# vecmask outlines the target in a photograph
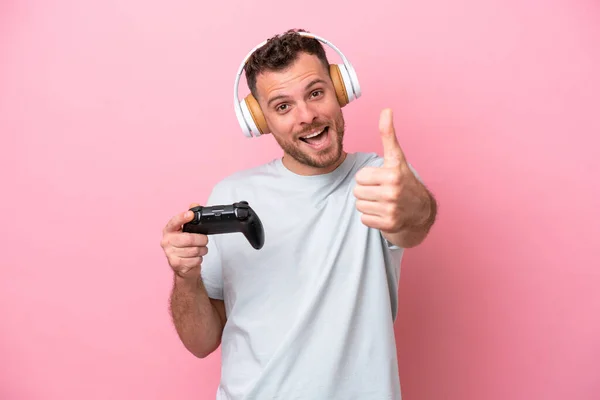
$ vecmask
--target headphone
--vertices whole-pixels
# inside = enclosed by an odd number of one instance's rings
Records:
[[[234,107],[237,119],[244,134],[247,138],[256,137],[270,133],[264,116],[257,101],[251,93],[240,101],[238,95],[239,82],[245,66],[248,60],[253,53],[269,41],[265,40],[250,51],[246,56],[238,69],[234,85]],[[334,86],[337,99],[341,107],[360,97],[362,92],[359,83],[357,75],[353,67],[341,51],[330,42],[316,35],[307,32],[299,31],[297,34],[315,39],[327,45],[331,48],[341,57],[343,64],[330,64],[329,69],[330,75]]]

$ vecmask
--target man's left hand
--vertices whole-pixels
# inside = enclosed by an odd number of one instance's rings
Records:
[[[385,233],[394,234],[404,230],[417,229],[429,220],[431,211],[431,199],[426,188],[416,177],[410,168],[403,151],[396,137],[392,119],[392,113],[390,109],[386,109],[381,112],[379,124],[379,128],[383,144],[384,158],[383,167],[364,167],[356,175],[356,186],[353,192],[357,199],[356,204],[357,209],[363,214],[361,220],[365,225],[380,230]]]

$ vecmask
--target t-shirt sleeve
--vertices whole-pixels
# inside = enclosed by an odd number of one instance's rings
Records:
[[[212,235],[208,237],[208,242],[207,246],[208,252],[203,258],[201,266],[201,277],[204,285],[210,298],[224,300],[223,291],[222,263],[221,252],[219,248],[218,235]],[[209,206],[211,205],[222,204],[219,194],[219,187],[214,187],[205,204],[205,205]]]

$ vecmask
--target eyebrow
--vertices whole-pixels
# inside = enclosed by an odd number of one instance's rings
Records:
[[[326,81],[321,78],[316,78],[306,85],[305,90],[309,89],[313,86],[320,83],[321,84],[326,84]],[[277,95],[269,100],[267,104],[270,107],[271,103],[277,100],[284,99],[288,97],[287,95]]]

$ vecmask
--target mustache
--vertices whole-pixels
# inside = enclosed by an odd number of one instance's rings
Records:
[[[324,128],[325,126],[329,126],[333,125],[331,123],[323,122],[313,122],[300,131],[299,131],[295,133],[295,137],[300,137],[305,135],[315,130]]]

